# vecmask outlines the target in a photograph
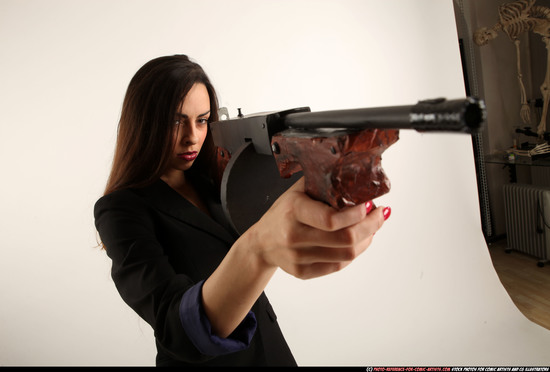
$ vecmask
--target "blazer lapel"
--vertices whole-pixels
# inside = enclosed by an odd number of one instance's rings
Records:
[[[215,236],[231,246],[238,236],[218,222],[200,210],[178,193],[162,180],[159,180],[152,185],[136,191],[149,200],[158,209],[185,223],[193,226],[210,234]],[[215,210],[217,206],[221,209],[220,205],[209,199],[207,203],[212,215],[217,216],[223,215],[223,211],[219,210]]]

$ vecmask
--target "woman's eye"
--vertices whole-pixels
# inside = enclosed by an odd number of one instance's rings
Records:
[[[174,121],[174,125],[176,125],[176,126],[181,124],[181,121],[177,119]]]
[[[207,124],[208,122],[208,118],[200,118],[199,121],[200,124]]]

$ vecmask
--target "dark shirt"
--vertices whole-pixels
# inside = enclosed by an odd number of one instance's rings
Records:
[[[250,342],[255,332],[257,323],[254,313],[251,310],[235,331],[227,338],[221,338],[211,333],[211,325],[202,308],[201,292],[204,281],[201,282],[187,290],[182,297],[180,305],[180,317],[184,330],[197,349],[203,354],[217,356],[246,349],[250,344]]]

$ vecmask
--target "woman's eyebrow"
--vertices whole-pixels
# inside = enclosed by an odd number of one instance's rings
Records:
[[[176,115],[183,118],[188,118],[188,115],[181,113],[177,113]],[[210,110],[202,114],[198,115],[198,117],[202,117],[208,115],[210,112]]]

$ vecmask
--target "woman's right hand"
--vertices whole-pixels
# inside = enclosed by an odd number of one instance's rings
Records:
[[[390,209],[379,207],[369,213],[372,203],[346,208],[339,211],[324,203],[312,199],[305,193],[303,177],[281,196],[256,224],[245,233],[249,241],[249,247],[267,267],[279,267],[296,278],[307,279],[323,276],[340,270],[365,251],[371,243],[374,233],[378,231],[389,216]]]

